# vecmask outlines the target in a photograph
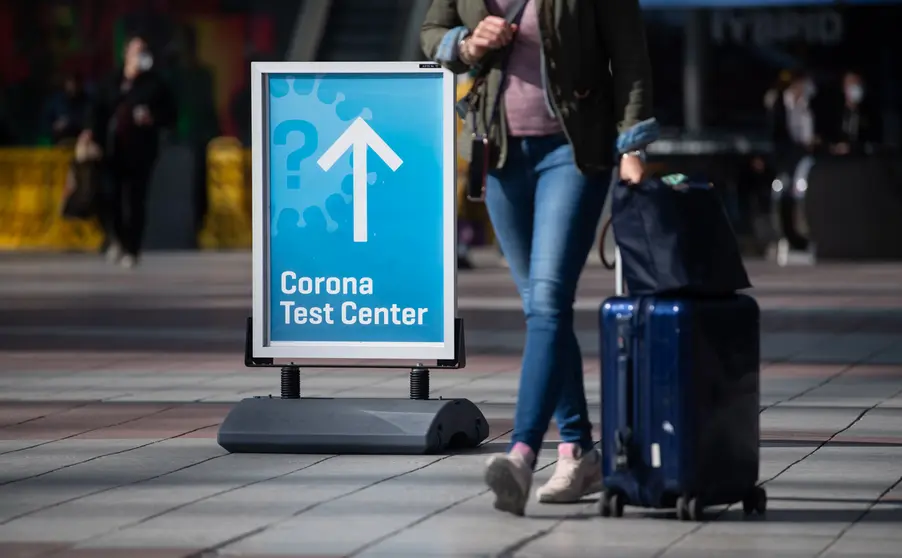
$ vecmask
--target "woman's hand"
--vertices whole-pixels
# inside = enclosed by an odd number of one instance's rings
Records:
[[[621,158],[619,169],[619,174],[620,180],[630,184],[639,184],[644,180],[646,171],[644,163],[640,156],[633,154],[627,154]]]
[[[482,59],[488,51],[502,48],[510,43],[517,30],[517,24],[508,24],[504,18],[493,16],[488,16],[479,23],[474,31],[463,43],[464,56],[468,62],[475,63]]]

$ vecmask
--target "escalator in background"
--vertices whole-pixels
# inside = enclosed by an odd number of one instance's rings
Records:
[[[329,14],[319,47],[317,61],[389,61],[398,60],[403,47],[409,19],[416,0],[332,0]]]

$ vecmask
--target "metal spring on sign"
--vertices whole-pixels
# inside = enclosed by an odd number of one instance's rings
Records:
[[[410,399],[415,400],[428,400],[430,396],[430,382],[429,369],[419,367],[411,369],[410,374]]]
[[[300,399],[300,369],[296,366],[286,366],[281,369],[281,399]]]

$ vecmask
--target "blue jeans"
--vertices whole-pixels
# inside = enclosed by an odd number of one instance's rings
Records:
[[[511,444],[523,442],[538,454],[552,415],[557,422],[563,441],[579,444],[584,451],[593,447],[592,430],[585,396],[581,353],[573,326],[573,305],[578,281],[593,243],[610,179],[610,172],[600,176],[583,176],[574,164],[572,149],[563,134],[543,137],[510,138],[508,158],[504,167],[491,173],[487,182],[486,203],[493,226],[523,303],[527,329],[514,426]]]

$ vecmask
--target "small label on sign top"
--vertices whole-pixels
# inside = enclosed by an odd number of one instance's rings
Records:
[[[661,468],[661,461],[660,448],[659,444],[655,443],[651,445],[651,466],[654,468]]]

